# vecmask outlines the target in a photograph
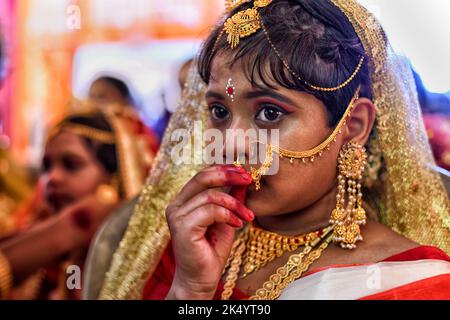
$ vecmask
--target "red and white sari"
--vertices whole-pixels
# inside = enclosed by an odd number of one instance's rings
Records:
[[[394,300],[417,299],[450,299],[450,257],[438,248],[429,246],[420,246],[395,255],[376,263],[364,265],[334,265],[312,270],[299,279],[292,283],[282,292],[280,299],[295,300],[301,300],[322,299],[327,300],[346,299],[356,299],[367,300],[371,299]],[[170,288],[175,271],[175,264],[171,244],[169,243],[155,272],[147,282],[143,292],[143,299],[154,300],[160,300],[165,298]],[[247,295],[236,289],[231,299],[237,300],[248,299]],[[224,286],[221,281],[214,298],[219,299]]]

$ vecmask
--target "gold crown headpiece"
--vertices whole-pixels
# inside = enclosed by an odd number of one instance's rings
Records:
[[[53,139],[57,135],[64,130],[75,134],[81,136],[98,141],[105,144],[115,144],[115,138],[113,133],[84,125],[64,122],[54,127],[48,134],[47,141]]]
[[[215,47],[225,31],[227,34],[227,41],[231,47],[233,49],[237,47],[240,41],[240,39],[251,35],[262,29],[264,34],[272,49],[288,71],[297,79],[303,83],[312,90],[330,92],[339,90],[349,84],[357,74],[363,65],[364,60],[364,56],[361,56],[358,64],[354,71],[347,79],[337,86],[331,87],[322,87],[314,85],[305,80],[291,68],[272,41],[268,32],[264,25],[258,10],[271,4],[273,0],[253,0],[253,7],[240,11],[236,13],[225,21],[224,26],[216,41]],[[242,4],[251,2],[251,0],[227,0],[225,5],[227,12],[231,12]]]

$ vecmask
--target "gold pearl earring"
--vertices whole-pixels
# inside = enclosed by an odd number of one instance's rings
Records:
[[[351,249],[356,248],[356,242],[363,239],[360,230],[360,225],[366,224],[366,213],[362,205],[362,188],[361,183],[362,175],[364,171],[367,157],[365,148],[357,142],[350,142],[341,149],[338,160],[338,193],[336,197],[336,207],[332,212],[331,217],[329,222],[334,225],[333,241],[340,244],[342,248]]]

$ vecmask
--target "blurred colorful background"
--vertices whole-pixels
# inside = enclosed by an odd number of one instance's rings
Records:
[[[63,115],[72,98],[84,99],[94,78],[103,75],[112,75],[122,79],[129,86],[141,117],[147,125],[153,126],[164,113],[164,91],[172,74],[171,69],[194,55],[201,40],[223,11],[223,0],[1,0],[0,5],[0,27],[5,43],[6,60],[2,69],[3,85],[0,91],[0,131],[2,144],[7,144],[16,159],[29,165],[39,163],[46,126]],[[422,89],[422,101],[426,109],[450,114],[450,41],[450,2],[446,0],[421,1],[417,0],[360,0],[379,18],[390,35],[395,48],[409,59],[417,72],[418,82]]]
[[[164,88],[171,64],[194,56],[199,41],[206,33],[222,12],[223,1],[211,0],[50,0],[1,0],[0,5],[1,32],[5,40],[7,60],[3,69],[5,79],[0,94],[0,131],[3,143],[10,144],[13,155],[25,162],[38,163],[40,155],[45,126],[62,116],[72,97],[72,92],[77,99],[86,97],[88,85],[99,75],[114,75],[124,80],[133,92],[134,97],[147,124],[152,125],[164,111],[159,92]]]

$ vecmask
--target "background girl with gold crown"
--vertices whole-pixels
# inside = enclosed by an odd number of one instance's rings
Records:
[[[7,299],[79,299],[81,291],[68,288],[66,284],[68,266],[73,265],[83,267],[86,254],[91,239],[102,223],[121,202],[133,199],[139,192],[149,171],[154,152],[151,142],[139,128],[143,125],[135,118],[122,114],[121,109],[104,111],[93,108],[68,115],[49,132],[42,163],[42,170],[34,201],[22,209],[20,213],[13,215],[20,225],[14,233],[5,238],[0,238],[0,297]]]
[[[142,194],[106,277],[100,297],[106,299],[362,299],[450,298],[450,259],[445,252],[450,252],[450,208],[447,194],[438,175],[431,168],[433,161],[425,134],[411,70],[392,51],[383,30],[370,13],[354,0],[267,0],[247,1],[228,1],[229,13],[206,40],[198,60],[198,70],[192,70],[181,106],[172,119],[152,174]],[[174,144],[169,135],[175,129],[191,127],[194,120],[203,120],[210,127],[224,131],[228,129],[275,128],[280,131],[280,145],[267,145],[267,159],[261,167],[248,172],[249,167],[215,166],[204,168],[194,165],[175,166],[169,156]],[[280,157],[278,175],[263,176],[273,157]],[[378,278],[369,286],[370,271],[375,269]],[[248,156],[249,149],[232,151]],[[234,186],[230,195],[223,191]]]

